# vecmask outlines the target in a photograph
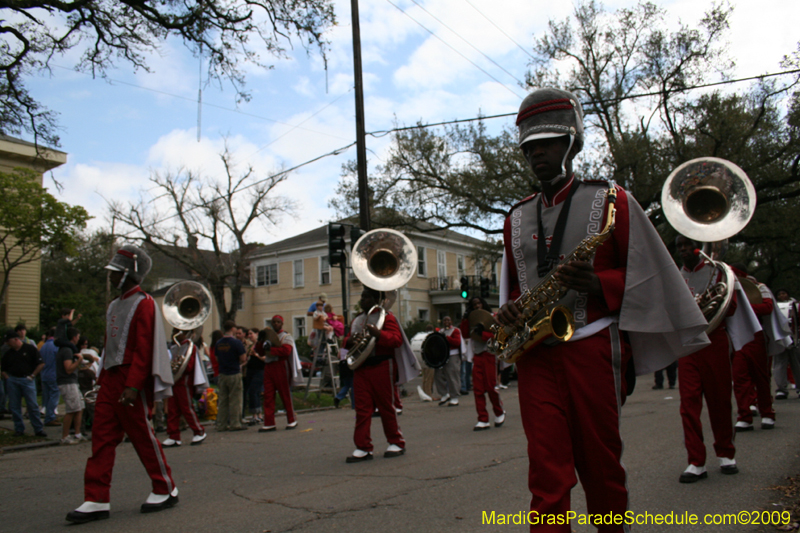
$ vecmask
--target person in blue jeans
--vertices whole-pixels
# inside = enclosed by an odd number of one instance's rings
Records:
[[[347,350],[342,349],[340,353],[339,371],[340,383],[340,387],[334,398],[334,405],[337,409],[340,403],[349,393],[350,397],[351,408],[355,410],[353,379],[353,372],[348,366],[346,358]]]
[[[16,332],[10,331],[4,337],[9,348],[0,361],[0,372],[7,381],[9,401],[15,428],[15,436],[24,436],[24,425],[21,406],[23,396],[25,399],[28,415],[36,436],[47,436],[44,430],[37,401],[35,381],[36,377],[44,368],[44,364],[38,351],[35,346],[23,342]]]
[[[46,340],[39,352],[45,366],[41,373],[42,397],[42,403],[45,409],[45,415],[44,424],[49,425],[60,426],[61,424],[56,421],[58,403],[59,405],[60,394],[57,382],[56,355],[59,348],[54,344],[55,328],[51,328],[46,335]]]

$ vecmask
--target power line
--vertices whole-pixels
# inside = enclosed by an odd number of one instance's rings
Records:
[[[486,54],[480,50],[454,30],[434,15],[431,13],[415,0],[410,0],[416,5],[435,20],[454,34],[476,51],[482,55],[488,60],[507,74],[520,84],[520,86],[525,86],[524,82],[520,80],[513,74],[499,64]]]
[[[645,93],[640,93],[621,97],[587,102],[583,105],[606,103],[617,103],[622,101],[668,93],[678,93],[698,89],[764,79],[785,75],[800,73],[799,69],[785,71],[716,82],[685,87]],[[395,128],[387,130],[382,130],[366,133],[374,137],[379,137],[396,132],[483,120],[516,116],[517,112],[438,122],[429,124]],[[263,182],[286,174],[327,157],[339,155],[355,145],[355,141],[347,145],[313,158],[290,168],[247,185],[239,190],[244,190],[255,186]],[[177,217],[179,214],[173,214],[153,223],[155,225]],[[129,236],[139,230],[135,230],[120,236],[122,237]],[[185,213],[203,206],[194,206],[183,213]]]
[[[800,73],[800,69],[795,69],[791,70],[721,81],[679,88],[667,89],[663,91],[656,91],[644,93],[640,93],[614,98],[595,100],[582,103],[583,108],[589,105],[615,103],[640,98],[665,94],[686,92],[692,90],[756,80],[762,80],[773,77]],[[382,137],[391,133],[402,131],[477,121],[483,120],[516,116],[517,112],[507,113],[469,118],[465,119],[457,119],[428,124],[401,127],[370,132],[368,134],[374,137]]]
[[[517,93],[467,57],[462,53],[439,37],[434,32],[430,30],[390,0],[385,0],[400,11],[430,34],[467,61],[490,78],[516,96],[521,98],[521,95],[517,94]]]
[[[526,54],[533,59],[534,56],[529,52],[520,44],[516,41],[501,28],[476,7],[470,0],[465,0],[469,5],[485,19],[490,23]]]
[[[297,126],[274,119],[246,112],[238,109],[230,108],[206,102],[202,102],[202,106],[210,107],[259,119],[290,127],[294,129],[299,129],[313,133],[323,135],[344,141],[342,137],[326,133]],[[104,78],[113,84],[115,83],[128,86],[142,90],[151,92],[191,102],[197,104],[197,99],[171,93],[112,78]],[[72,69],[58,65],[51,65],[54,67],[74,72]],[[348,91],[334,100],[334,102],[350,92]]]

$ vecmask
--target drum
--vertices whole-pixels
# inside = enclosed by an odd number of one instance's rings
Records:
[[[430,334],[425,340],[422,345],[422,359],[429,367],[435,369],[442,368],[447,362],[449,358],[450,347],[444,334],[437,331]]]

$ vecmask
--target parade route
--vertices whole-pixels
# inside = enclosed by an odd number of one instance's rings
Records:
[[[445,407],[419,401],[414,392],[404,400],[405,410],[399,421],[408,445],[406,455],[384,460],[386,446],[377,417],[372,419],[375,460],[349,465],[344,460],[353,450],[354,413],[349,408],[301,414],[297,430],[284,431],[285,418],[278,418],[278,432],[258,433],[255,428],[236,433],[217,433],[208,425],[209,436],[202,446],[188,446],[191,432],[184,432],[184,446],[165,450],[181,497],[176,508],[144,516],[138,509],[151,489],[148,479],[130,444],[119,445],[112,485],[111,519],[79,526],[67,526],[64,516],[83,501],[83,472],[90,444],[42,448],[0,456],[5,498],[0,499],[0,531],[62,531],[65,526],[92,532],[168,531],[173,532],[250,532],[257,533],[343,531],[350,533],[385,531],[410,532],[527,530],[526,525],[484,525],[484,512],[507,515],[528,511],[526,442],[519,416],[516,383],[502,393],[508,415],[505,426],[481,432],[471,430],[476,420],[473,397],[462,397],[459,407]],[[651,390],[652,380],[645,376],[623,409],[622,434],[626,444],[623,462],[627,468],[633,513],[693,513],[699,515],[776,509],[783,492],[770,489],[800,471],[798,448],[800,433],[800,402],[793,391],[790,400],[776,402],[777,428],[764,432],[757,421],[755,431],[736,435],[738,475],[721,476],[712,448],[710,428],[704,416],[704,431],[709,452],[708,479],[686,486],[677,482],[686,463],[677,390]],[[632,531],[745,532],[767,531],[759,526],[703,525],[635,525]],[[577,513],[587,512],[580,484],[573,490],[572,509]],[[593,527],[573,524],[573,532],[596,531]],[[406,386],[415,392],[418,379]]]

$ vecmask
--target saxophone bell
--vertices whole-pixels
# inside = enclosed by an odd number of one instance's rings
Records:
[[[496,354],[499,360],[509,364],[515,363],[523,353],[548,339],[557,342],[568,342],[575,332],[573,314],[566,306],[554,305],[542,310],[534,317],[532,325],[524,324],[522,328],[515,329],[511,326],[494,326],[490,329],[496,336],[487,343],[489,351]]]

